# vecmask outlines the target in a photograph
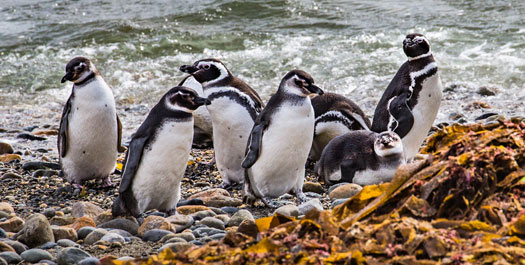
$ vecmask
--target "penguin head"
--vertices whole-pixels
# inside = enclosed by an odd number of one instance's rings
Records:
[[[287,93],[298,95],[303,97],[307,97],[313,94],[317,95],[321,95],[325,92],[315,85],[314,86],[314,81],[312,77],[307,73],[301,70],[292,70],[285,75],[282,80],[280,84],[279,89]]]
[[[409,60],[412,60],[420,58],[425,57],[431,54],[431,50],[429,42],[424,35],[417,33],[411,33],[413,34],[408,34],[403,42],[403,49]]]
[[[403,154],[403,145],[400,137],[394,132],[386,131],[381,133],[377,134],[376,138],[374,142],[374,150],[377,155],[381,157],[385,157],[395,155]]]
[[[171,110],[180,111],[191,113],[199,107],[203,105],[208,105],[212,102],[206,98],[200,97],[199,96],[196,91],[190,88],[182,86],[176,86],[169,90],[164,96],[165,100],[166,107]]]
[[[217,81],[222,80],[230,76],[231,74],[224,64],[220,60],[212,58],[197,61],[192,65],[183,65],[178,69],[181,71],[193,75],[196,80],[201,84],[205,84]]]
[[[95,67],[88,58],[79,56],[74,58],[67,63],[66,68],[66,73],[61,80],[61,84],[67,81],[71,81],[75,83],[82,82],[86,78],[92,73],[98,73]]]

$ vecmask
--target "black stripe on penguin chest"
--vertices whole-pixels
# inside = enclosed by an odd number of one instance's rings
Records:
[[[427,72],[419,76],[414,79],[414,85],[411,96],[410,97],[407,103],[409,107],[411,110],[417,105],[420,94],[423,88],[422,86],[424,82],[427,78],[431,77],[437,73],[438,67],[433,67],[435,68],[432,68]],[[420,69],[422,70],[424,67]]]
[[[214,99],[216,99],[224,97],[228,98],[233,101],[242,106],[247,110],[253,120],[255,120],[258,114],[256,110],[252,107],[252,105],[249,100],[245,97],[240,95],[239,93],[232,91],[218,91],[220,92],[215,92],[210,94],[208,97],[209,100],[213,102]]]
[[[355,123],[351,121],[353,120],[342,113],[340,114],[343,115],[347,118],[345,119],[343,119],[335,114],[331,114],[323,116],[320,118],[315,120],[315,125],[316,127],[318,123],[331,122],[337,122],[341,123],[350,130],[355,129],[352,125]]]

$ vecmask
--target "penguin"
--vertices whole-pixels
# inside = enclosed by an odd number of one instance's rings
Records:
[[[266,206],[273,208],[279,206],[270,198],[275,198],[289,192],[294,193],[297,197],[299,203],[305,202],[307,198],[302,191],[305,173],[305,166],[312,143],[314,130],[314,112],[309,95],[315,94],[323,94],[322,90],[314,84],[313,78],[307,73],[301,70],[292,70],[284,76],[277,91],[270,99],[268,103],[256,120],[250,135],[245,158],[242,163],[242,167],[246,169],[243,191],[243,200],[248,203],[253,203],[256,198],[260,198]]]
[[[318,161],[325,146],[334,138],[340,135],[342,135],[353,130],[369,130],[371,124],[368,118],[358,105],[351,100],[342,95],[330,92],[326,92],[322,95],[317,96],[311,99],[315,115],[314,139],[310,153],[309,159],[313,161]]]
[[[327,145],[323,151],[320,159],[317,163],[314,170],[319,177],[329,184],[344,182],[352,182],[361,185],[368,185],[391,181],[399,165],[405,163],[402,140],[396,133],[389,131],[378,133],[371,131],[359,130],[350,132],[335,138]]]
[[[179,86],[170,89],[152,109],[144,121],[132,137],[126,157],[125,165],[117,199],[113,202],[112,211],[112,216],[132,215],[137,217],[149,209],[155,209],[166,212],[170,215],[176,214],[176,206],[180,198],[180,189],[181,181],[185,171],[192,144],[193,130],[193,112],[200,106],[211,103],[205,98],[199,97],[197,92],[190,88]]]
[[[431,52],[429,41],[422,34],[416,33],[408,34],[403,42],[403,49],[408,59],[400,68],[386,89],[379,102],[375,110],[371,130],[376,132],[391,131],[396,132],[402,139],[406,159],[411,160],[416,156],[421,145],[425,139],[437,115],[440,106],[442,95],[442,84],[440,79],[437,65]]]
[[[211,147],[213,142],[212,138],[213,134],[213,129],[210,115],[208,109],[203,107],[204,108],[197,108],[193,113],[194,123],[193,148],[202,148]],[[191,88],[197,92],[200,97],[204,97],[204,93],[201,84],[195,80],[195,78],[191,75],[187,75],[177,86],[183,86]]]
[[[244,170],[241,165],[245,153],[247,141],[252,127],[257,116],[262,109],[264,105],[257,92],[244,82],[232,75],[225,65],[220,61],[216,59],[204,59],[195,62],[193,65],[182,65],[180,68],[181,71],[192,75],[198,82],[202,84],[204,94],[212,103],[206,106],[210,114],[213,127],[213,141],[216,165],[221,175],[223,182],[220,186],[222,188],[230,188],[243,182],[244,178]]]
[[[59,129],[57,145],[59,153],[59,160],[62,171],[67,180],[73,184],[75,188],[80,188],[83,182],[92,179],[103,179],[103,187],[111,186],[112,182],[109,176],[116,167],[117,151],[123,152],[121,145],[122,126],[116,110],[114,97],[112,91],[94,65],[87,57],[74,57],[66,66],[66,73],[62,78],[60,82],[73,81],[72,91],[63,109]]]

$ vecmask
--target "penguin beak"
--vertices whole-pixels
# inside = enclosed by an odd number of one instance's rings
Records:
[[[315,85],[314,84],[311,84],[305,88],[310,92],[314,94],[318,94],[320,95],[324,94],[323,90]]]
[[[211,103],[211,101],[209,99],[201,97],[196,97],[194,100],[195,103],[200,106],[205,105],[210,105]]]
[[[197,67],[190,65],[181,65],[179,69],[180,71],[185,73],[192,74],[199,70]]]
[[[73,72],[68,72],[62,77],[61,82],[62,83],[66,82],[67,80],[72,81],[74,74]]]

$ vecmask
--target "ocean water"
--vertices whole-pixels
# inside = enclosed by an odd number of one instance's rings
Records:
[[[0,107],[51,103],[64,103],[72,85],[59,83],[66,63],[76,55],[90,57],[114,91],[118,104],[142,104],[149,107],[156,103],[163,93],[177,84],[184,77],[177,67],[203,58],[214,57],[224,61],[231,71],[258,91],[265,101],[276,90],[280,80],[289,70],[298,68],[309,72],[323,89],[344,94],[356,102],[370,115],[384,90],[399,67],[406,59],[402,51],[401,43],[407,33],[418,32],[425,34],[429,40],[440,70],[445,92],[437,122],[451,120],[463,115],[470,119],[488,111],[512,116],[525,116],[525,0],[493,1],[435,1],[429,0],[405,1],[325,0],[321,1],[297,0],[261,1],[203,0],[183,1],[161,0],[81,0],[20,0],[14,1],[0,0]],[[477,93],[481,86],[496,92],[495,96],[483,96]]]

